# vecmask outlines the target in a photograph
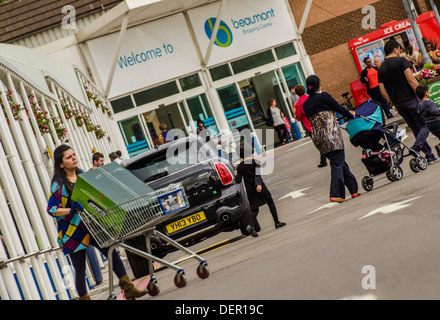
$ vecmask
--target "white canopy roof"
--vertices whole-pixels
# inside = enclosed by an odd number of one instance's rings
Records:
[[[48,86],[46,79],[48,77],[55,81],[58,85],[71,95],[75,99],[83,105],[88,105],[81,88],[73,65],[61,61],[50,57],[23,46],[0,43],[0,63],[21,77],[37,90],[51,98],[56,98]]]

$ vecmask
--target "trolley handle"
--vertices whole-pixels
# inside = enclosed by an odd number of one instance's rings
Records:
[[[71,208],[70,209],[70,214],[72,214],[76,212],[77,211],[82,211],[80,212],[84,211],[84,206],[78,201],[74,201]]]

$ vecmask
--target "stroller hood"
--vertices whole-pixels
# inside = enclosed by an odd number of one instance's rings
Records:
[[[383,122],[382,112],[381,108],[377,103],[371,102],[366,102],[359,106],[356,110],[356,117],[348,122],[346,126],[346,129],[349,135],[350,140],[359,133],[366,131],[370,131],[376,125],[382,126]],[[360,115],[368,119],[361,118],[357,115]]]

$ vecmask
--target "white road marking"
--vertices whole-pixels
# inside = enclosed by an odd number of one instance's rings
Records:
[[[300,145],[294,147],[286,151],[288,152],[292,151],[298,148],[308,144],[312,142],[313,141],[310,141],[306,142]]]
[[[412,203],[407,203],[413,201],[421,197],[422,196],[418,196],[418,197],[413,198],[400,202],[384,206],[371,211],[362,217],[358,218],[358,220],[360,220],[378,213],[382,213],[387,214],[394,212],[412,205]]]
[[[310,187],[307,188],[291,192],[280,198],[279,200],[286,199],[284,198],[291,197],[293,199],[295,199],[305,195],[302,191],[304,191],[308,189],[310,189]]]
[[[318,208],[307,213],[306,215],[316,212],[322,209],[324,209],[331,208],[340,204],[341,203],[331,202],[329,203],[328,203],[324,205],[323,205]]]

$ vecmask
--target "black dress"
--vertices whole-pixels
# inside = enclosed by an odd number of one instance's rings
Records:
[[[244,162],[242,161],[237,167],[237,174],[235,177],[235,181],[240,184],[243,179],[251,209],[253,211],[266,204],[269,202],[273,201],[272,196],[268,189],[264,183],[260,174],[259,175],[260,165],[256,160],[252,159],[253,160],[247,160]],[[255,188],[259,185],[263,186],[261,192],[257,192]]]

